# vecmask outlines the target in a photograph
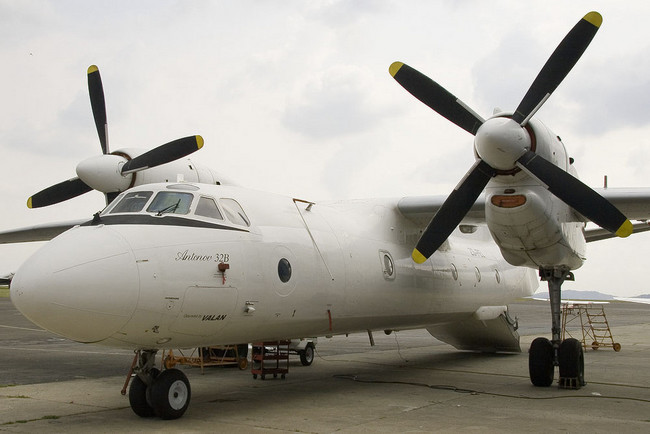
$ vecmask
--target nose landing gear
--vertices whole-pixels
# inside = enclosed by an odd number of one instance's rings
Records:
[[[137,352],[137,364],[134,369],[136,375],[133,379],[129,391],[129,402],[134,413],[141,417],[150,417],[157,416],[163,419],[176,419],[181,417],[189,406],[191,395],[190,383],[184,373],[177,369],[167,369],[161,372],[154,367],[156,350],[143,350]]]
[[[532,384],[539,387],[548,387],[553,383],[555,366],[559,366],[559,387],[564,388],[579,389],[586,384],[584,378],[584,355],[581,342],[576,339],[571,338],[561,341],[561,286],[565,280],[573,281],[574,277],[567,267],[555,267],[553,268],[540,268],[540,276],[542,280],[548,282],[552,319],[552,340],[540,337],[533,341],[529,350],[529,373]]]

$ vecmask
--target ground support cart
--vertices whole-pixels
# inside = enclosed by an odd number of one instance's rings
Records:
[[[241,370],[246,369],[248,365],[247,356],[247,344],[240,345],[204,347],[194,348],[187,356],[181,349],[175,350],[179,353],[177,354],[172,350],[164,351],[162,357],[162,362],[165,368],[170,369],[178,364],[193,366],[199,366],[203,374],[203,367],[216,366],[227,366],[236,365]]]
[[[289,348],[291,341],[287,340],[280,341],[271,341],[252,343],[252,360],[253,366],[251,370],[254,380],[259,376],[264,381],[267,375],[272,375],[275,379],[279,374],[283,380],[289,369]]]

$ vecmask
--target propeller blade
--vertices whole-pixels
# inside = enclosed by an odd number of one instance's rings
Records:
[[[38,208],[58,203],[81,195],[92,190],[93,189],[78,178],[74,178],[47,188],[35,194],[28,199],[27,204],[28,208]]]
[[[527,151],[518,161],[519,165],[544,183],[553,194],[585,217],[601,227],[621,237],[628,237],[633,232],[633,225],[614,205],[572,175],[531,151]]]
[[[105,101],[101,77],[97,66],[91,65],[88,69],[87,73],[88,77],[88,85],[89,93],[93,115],[98,134],[103,154],[109,154],[108,140],[107,123]]]
[[[598,30],[602,22],[602,16],[597,12],[589,12],[579,21],[560,43],[541,70],[517,108],[513,116],[514,121],[524,126],[556,89],[583,54]]]
[[[394,62],[389,68],[390,73],[398,83],[419,100],[444,117],[475,136],[477,130],[484,121],[484,119],[473,111],[460,100],[440,85],[423,74],[407,65],[400,62]]]
[[[489,181],[495,175],[495,170],[482,160],[477,161],[457,187],[452,192],[435,215],[425,230],[412,253],[413,260],[419,264],[424,262],[440,247],[462,220],[470,209]]]
[[[202,147],[204,142],[200,135],[196,135],[178,139],[153,149],[139,156],[134,158],[123,165],[121,170],[122,176],[127,174],[161,165],[179,159],[196,151]]]

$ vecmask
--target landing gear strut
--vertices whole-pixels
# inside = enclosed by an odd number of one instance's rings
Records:
[[[552,320],[552,341],[541,337],[535,339],[531,344],[529,352],[529,373],[532,384],[539,387],[549,387],[553,382],[555,366],[559,366],[559,387],[566,388],[578,389],[586,384],[584,380],[584,355],[581,342],[572,338],[561,341],[561,287],[565,280],[573,281],[574,277],[567,267],[556,267],[552,268],[540,268],[540,276],[542,281],[548,281]]]
[[[141,417],[148,417],[157,416],[163,419],[176,419],[181,417],[188,408],[191,396],[191,391],[188,379],[183,372],[177,369],[167,369],[161,372],[154,367],[156,350],[143,350],[137,352],[137,364],[134,369],[135,376],[132,381],[129,390],[129,402],[134,413]]]

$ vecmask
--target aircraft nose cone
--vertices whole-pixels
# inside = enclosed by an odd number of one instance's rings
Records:
[[[109,227],[101,226],[76,227],[49,242],[24,263],[13,278],[10,291],[11,300],[19,311],[37,325],[67,338],[81,342],[98,342],[118,331],[130,318],[136,306],[139,290],[139,276],[134,256],[126,240]]]
[[[531,147],[531,140],[527,131],[516,122],[509,118],[501,117],[497,117],[486,120],[478,130],[475,137],[475,146],[478,156],[496,170],[509,170],[515,167],[516,160],[524,154]]]

